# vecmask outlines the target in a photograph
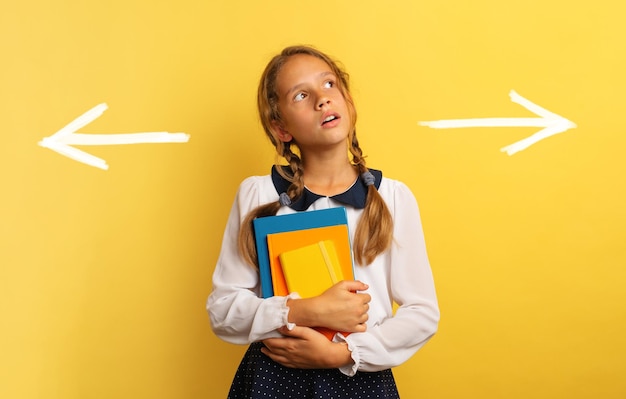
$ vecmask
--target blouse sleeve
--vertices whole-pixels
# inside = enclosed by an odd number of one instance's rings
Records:
[[[287,325],[288,309],[286,305],[287,297],[277,296],[265,299],[259,297],[260,284],[257,270],[245,262],[238,252],[237,239],[241,224],[250,210],[260,204],[259,177],[252,177],[243,181],[239,188],[226,225],[220,253],[213,276],[213,289],[207,300],[207,309],[210,317],[211,327],[216,335],[227,342],[238,344],[246,344],[267,338],[281,336],[276,330],[282,326]]]
[[[392,246],[388,253],[380,255],[378,260],[387,265],[373,264],[364,267],[378,267],[387,272],[388,288],[393,300],[399,306],[393,316],[389,317],[374,325],[368,325],[368,330],[363,333],[354,333],[344,338],[352,352],[354,365],[340,369],[344,374],[352,375],[357,371],[377,371],[396,366],[407,360],[429,340],[437,330],[439,318],[439,312],[432,274],[427,255],[418,207],[413,195],[406,185],[395,181],[396,186],[393,192],[393,198],[385,198],[393,217],[394,226]],[[380,274],[381,280],[386,277]]]

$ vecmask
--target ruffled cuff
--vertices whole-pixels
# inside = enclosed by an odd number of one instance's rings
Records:
[[[299,299],[301,298],[298,294],[294,292],[295,293],[290,293],[289,295],[284,297],[283,308],[281,311],[283,318],[283,323],[287,328],[287,329],[291,331],[292,330],[296,327],[296,323],[291,323],[288,321],[288,317],[290,308],[286,305],[289,298],[290,299]]]
[[[353,364],[344,366],[339,368],[340,372],[350,377],[354,376],[358,370],[359,365],[360,361],[360,357],[358,352],[355,347],[344,335],[340,333],[336,333],[333,339],[333,342],[345,342],[347,345],[351,355],[352,361],[353,359]]]

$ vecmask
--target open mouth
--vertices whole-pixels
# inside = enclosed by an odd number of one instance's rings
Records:
[[[324,125],[328,123],[339,119],[339,116],[335,115],[329,115],[323,120],[322,125]]]

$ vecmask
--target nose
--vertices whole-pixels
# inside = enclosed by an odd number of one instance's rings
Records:
[[[318,109],[322,109],[325,105],[329,105],[331,102],[330,98],[327,96],[323,94],[321,94],[317,97],[317,101],[316,104],[317,104],[316,108]]]

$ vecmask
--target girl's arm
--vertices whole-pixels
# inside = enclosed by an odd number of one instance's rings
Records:
[[[319,368],[334,368],[349,367],[353,362],[348,346],[345,342],[338,343],[329,341],[327,338],[311,328],[296,326],[291,330],[284,328],[279,329],[284,338],[272,338],[264,340],[265,347],[260,350],[273,360],[287,367],[304,369]]]
[[[340,369],[346,374],[351,375],[358,371],[377,371],[396,366],[407,360],[433,336],[437,329],[439,318],[439,312],[433,279],[427,255],[418,207],[413,194],[403,183],[387,180],[387,186],[380,190],[393,216],[394,222],[394,238],[391,249],[387,253],[380,256],[370,266],[358,266],[359,278],[370,285],[369,293],[372,297],[372,307],[377,307],[376,312],[389,314],[380,321],[369,323],[365,333],[354,333],[344,338],[351,350],[354,366]],[[394,315],[390,315],[391,301],[395,301],[399,306]]]
[[[245,262],[239,255],[237,241],[241,223],[250,210],[259,205],[263,199],[259,187],[262,183],[263,177],[250,177],[241,183],[229,216],[225,230],[220,254],[213,276],[213,289],[207,301],[207,308],[210,318],[212,328],[216,335],[226,341],[238,344],[245,344],[266,338],[281,336],[276,330],[287,324],[288,309],[286,305],[288,297],[274,297],[266,299],[260,298],[260,284],[257,270]]]
[[[289,299],[286,304],[290,309],[288,318],[290,323],[302,326],[322,326],[336,331],[357,332],[362,332],[366,330],[366,324],[368,317],[369,303],[371,299],[369,294],[356,292],[368,290],[368,286],[360,281],[341,281],[330,288],[320,295],[312,298],[296,299]]]

